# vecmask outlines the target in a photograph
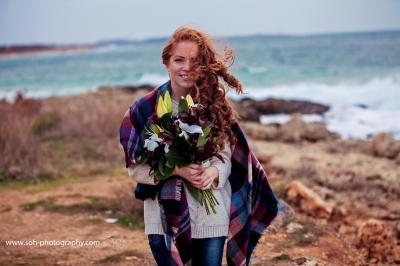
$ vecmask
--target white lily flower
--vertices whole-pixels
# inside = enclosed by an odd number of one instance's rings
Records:
[[[187,133],[192,134],[198,133],[203,135],[203,131],[201,127],[197,125],[193,125],[189,126],[187,123],[183,123],[180,119],[177,120],[180,128]]]
[[[189,137],[190,136],[186,133],[188,132],[182,131],[179,135],[181,138],[183,136],[187,141]]]
[[[165,142],[164,151],[166,155],[168,153],[170,149],[169,150],[169,145],[166,143]]]
[[[162,142],[162,139],[158,137],[158,135],[154,133],[154,135],[153,133],[150,137],[151,140],[161,143],[159,142]]]
[[[144,148],[146,148],[148,150],[153,152],[159,145],[159,143],[155,141],[148,139],[145,140]]]
[[[159,145],[162,141],[163,140],[159,138],[157,134],[152,134],[149,139],[145,139],[144,148],[146,148],[148,150],[153,152]]]

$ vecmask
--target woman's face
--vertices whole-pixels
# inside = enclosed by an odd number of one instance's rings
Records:
[[[171,84],[173,90],[182,92],[187,91],[194,85],[194,80],[190,79],[190,75],[189,74],[193,65],[195,64],[198,59],[198,48],[197,44],[191,41],[181,41],[176,44],[174,49],[172,50],[172,54],[169,60],[167,65],[167,69],[169,73]]]

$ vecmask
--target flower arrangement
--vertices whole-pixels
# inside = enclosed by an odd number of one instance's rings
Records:
[[[218,154],[217,146],[215,141],[212,137],[211,131],[213,127],[213,121],[209,121],[205,115],[205,107],[200,104],[195,104],[191,96],[182,97],[178,104],[178,113],[173,115],[172,101],[168,90],[163,97],[159,96],[156,113],[151,117],[145,127],[145,132],[144,145],[140,156],[139,163],[150,165],[150,175],[159,180],[164,180],[171,176],[175,167],[183,167],[192,163],[201,164],[215,156],[224,162],[222,156]],[[207,214],[210,214],[210,210],[216,214],[215,206],[219,204],[211,189],[203,190],[197,189],[186,182],[191,195],[205,207]]]

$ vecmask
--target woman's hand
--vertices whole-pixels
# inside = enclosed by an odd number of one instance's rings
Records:
[[[189,165],[181,168],[175,167],[174,171],[173,171],[172,175],[178,175],[180,176],[192,184],[194,187],[199,188],[203,183],[201,178],[200,178],[204,170],[204,169],[201,165],[197,164],[191,164]]]
[[[210,188],[215,179],[219,176],[219,172],[217,168],[213,166],[211,167],[209,167],[205,168],[199,178],[201,183],[197,188],[204,190],[206,190]]]

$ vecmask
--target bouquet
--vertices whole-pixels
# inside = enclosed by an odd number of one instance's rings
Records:
[[[190,94],[181,98],[178,105],[178,113],[172,116],[172,101],[168,90],[163,97],[159,96],[156,113],[151,117],[145,127],[144,145],[138,163],[150,165],[150,175],[159,180],[164,180],[170,177],[175,167],[183,167],[192,163],[201,164],[215,156],[224,162],[222,156],[218,154],[217,146],[213,137],[211,137],[211,133],[213,122],[208,120],[205,115],[205,107],[200,104],[195,104]],[[197,189],[187,182],[189,191],[192,195],[205,208],[208,215],[211,209],[216,214],[215,206],[219,204],[211,189],[203,190]]]

